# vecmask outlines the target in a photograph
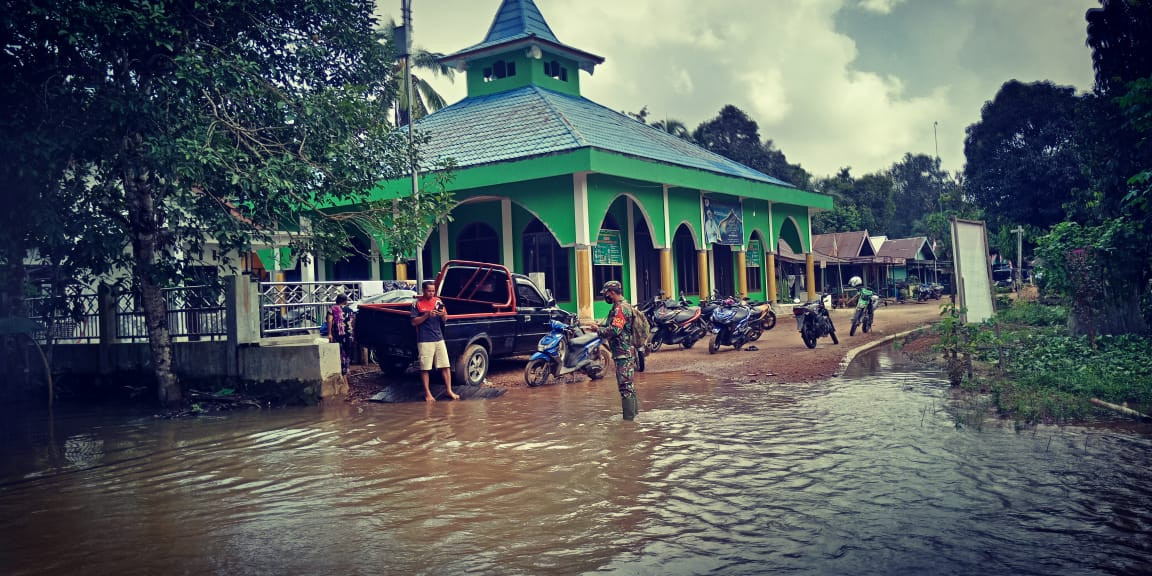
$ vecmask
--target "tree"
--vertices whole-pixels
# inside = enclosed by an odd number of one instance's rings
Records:
[[[890,171],[893,187],[893,210],[887,231],[892,237],[901,238],[920,235],[926,232],[922,224],[928,214],[942,211],[941,198],[945,191],[946,183],[951,182],[951,178],[946,171],[941,170],[938,159],[921,154],[906,153],[901,161],[894,163]]]
[[[1100,0],[1101,8],[1090,9],[1086,12],[1087,28],[1087,46],[1092,49],[1093,66],[1096,77],[1096,91],[1102,94],[1113,94],[1124,91],[1129,82],[1152,76],[1152,3],[1147,0]]]
[[[653,127],[677,137],[686,140],[691,141],[692,137],[690,133],[683,122],[673,119],[666,119],[652,123]]]
[[[412,57],[412,87],[414,95],[412,114],[416,121],[446,106],[446,101],[425,78],[416,75],[415,70],[429,71],[433,76],[442,76],[453,82],[456,74],[454,68],[441,63],[444,54],[431,52],[419,47],[414,47]],[[393,75],[397,97],[392,103],[396,126],[408,126],[408,105],[406,87],[406,69],[401,58],[393,67]],[[380,41],[388,45],[394,45],[397,38],[396,31],[400,28],[391,20],[379,30]]]
[[[994,99],[983,106],[980,121],[967,128],[965,143],[966,164],[964,173],[968,193],[993,224],[1025,224],[1045,229],[1062,220],[1065,214],[1064,205],[1078,197],[1078,193],[1088,188],[1089,183],[1081,171],[1081,135],[1078,130],[1079,100],[1071,87],[1060,87],[1048,82],[1026,84],[1013,80],[1003,85]]]
[[[340,221],[330,218],[322,207],[365,202],[378,179],[399,176],[409,152],[391,128],[383,103],[395,100],[391,52],[377,40],[372,0],[224,0],[196,3],[168,0],[109,2],[30,0],[17,7],[48,30],[34,38],[14,38],[7,51],[33,50],[38,41],[54,58],[44,76],[68,81],[57,89],[65,118],[83,119],[75,134],[77,149],[59,181],[71,174],[81,209],[108,219],[107,235],[125,242],[114,255],[131,273],[132,286],[143,305],[159,399],[164,404],[180,401],[182,392],[171,368],[170,341],[160,289],[184,276],[188,265],[203,259],[207,240],[215,240],[223,252],[248,249],[253,241],[268,240],[276,230],[291,230],[304,214],[314,221],[309,236],[296,236],[299,245],[327,252],[348,237]],[[14,73],[36,88],[50,84],[23,64]],[[44,162],[37,169],[58,174],[59,166]]]
[[[812,177],[802,167],[788,163],[785,154],[776,148],[772,140],[767,140],[761,143],[757,123],[735,105],[725,105],[716,118],[702,123],[693,131],[692,138],[699,146],[768,175],[785,181],[802,188],[810,186]]]

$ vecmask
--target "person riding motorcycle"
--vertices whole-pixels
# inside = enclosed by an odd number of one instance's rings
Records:
[[[863,285],[862,279],[858,276],[852,276],[849,281],[849,286],[858,290],[858,298],[866,299],[870,308],[869,312],[874,312],[876,299],[875,293]]]

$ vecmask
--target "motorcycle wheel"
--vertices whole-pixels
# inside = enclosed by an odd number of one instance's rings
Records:
[[[749,331],[748,341],[751,342],[757,341],[762,335],[764,331],[759,328],[755,328]]]
[[[684,350],[691,349],[694,345],[698,339],[689,337],[682,341],[681,345]]]
[[[588,375],[591,380],[599,380],[604,378],[607,372],[608,363],[612,357],[604,346],[597,348],[596,357],[589,366],[585,367],[584,372]]]
[[[864,318],[864,320],[862,325],[862,329],[864,333],[869,333],[871,328],[872,322],[872,317],[873,316],[869,315]]]
[[[721,345],[718,338],[718,334],[712,334],[709,338],[709,344],[708,349],[710,354],[714,354],[718,352]]]
[[[541,358],[537,358],[529,361],[525,368],[525,382],[530,387],[536,387],[545,384],[551,374],[551,363]]]
[[[655,352],[659,350],[663,343],[662,339],[659,337],[654,337],[651,342],[649,347],[652,352]]]
[[[828,334],[831,337],[833,344],[837,344],[838,346],[839,342],[837,336],[834,330]]]
[[[816,337],[811,334],[807,329],[801,332],[802,339],[807,348],[812,349],[816,348],[817,341]]]
[[[776,314],[770,310],[769,310],[766,316],[762,319],[761,323],[761,327],[764,331],[768,331],[774,328],[776,324],[777,320]]]

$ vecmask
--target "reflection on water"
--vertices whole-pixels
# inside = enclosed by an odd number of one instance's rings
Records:
[[[263,573],[328,574],[571,574],[597,571],[633,574],[759,574],[771,572],[878,574],[1000,574],[1145,573],[1152,560],[1152,503],[1149,432],[1046,428],[1020,433],[994,423],[979,430],[955,427],[946,384],[937,374],[911,372],[887,352],[859,357],[843,378],[817,385],[772,385],[723,381],[684,374],[639,374],[642,414],[635,424],[622,423],[613,381],[516,389],[495,400],[435,404],[341,405],[185,421],[153,421],[145,415],[61,414],[54,423],[26,413],[4,421],[0,467],[0,574],[240,574]]]

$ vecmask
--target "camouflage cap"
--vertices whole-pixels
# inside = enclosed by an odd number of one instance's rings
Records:
[[[601,292],[603,294],[612,291],[622,295],[623,290],[621,282],[615,280],[611,280],[604,283]]]

